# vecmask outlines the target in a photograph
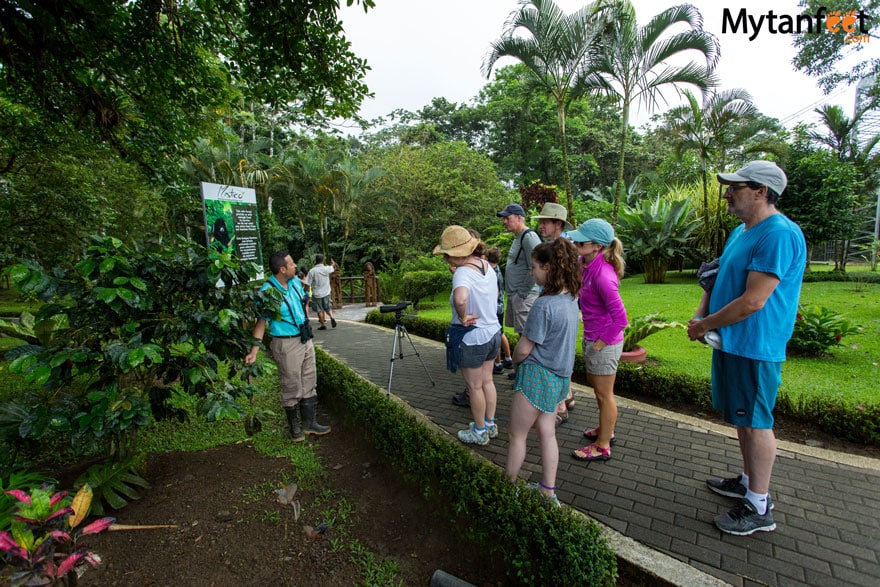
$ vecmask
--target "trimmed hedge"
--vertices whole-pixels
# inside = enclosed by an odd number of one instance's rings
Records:
[[[795,398],[783,393],[778,397],[775,413],[818,426],[822,430],[838,438],[869,445],[880,445],[880,403],[858,406],[832,398]],[[662,366],[650,366],[626,364],[621,363],[616,380],[616,390],[623,395],[630,393],[657,397],[666,401],[687,403],[706,409],[711,409],[711,379],[672,371]],[[444,341],[446,322],[409,318],[404,320],[408,332],[439,341]],[[387,326],[394,326],[394,316],[373,311],[368,314],[366,322]],[[585,370],[582,354],[575,356],[574,379],[579,382]],[[509,334],[511,349],[515,346],[519,336]]]
[[[852,272],[848,273],[837,271],[813,271],[804,273],[803,282],[843,282],[880,283],[880,273],[870,272]]]
[[[366,437],[407,479],[418,482],[427,496],[439,491],[448,500],[451,511],[458,519],[466,537],[480,547],[499,556],[508,563],[510,579],[520,584],[613,585],[617,577],[617,561],[601,534],[598,524],[568,509],[552,506],[535,491],[517,491],[523,485],[510,483],[500,468],[472,454],[470,450],[425,423],[401,403],[355,373],[320,349],[316,350],[322,398],[346,419],[365,430]]]

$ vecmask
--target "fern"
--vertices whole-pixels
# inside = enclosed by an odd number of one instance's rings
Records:
[[[91,512],[96,515],[103,515],[105,503],[113,509],[120,509],[128,505],[129,501],[140,499],[141,491],[150,487],[149,483],[135,472],[132,459],[110,462],[92,466],[76,480],[75,486],[79,487],[85,484],[92,486],[95,498],[92,502]]]

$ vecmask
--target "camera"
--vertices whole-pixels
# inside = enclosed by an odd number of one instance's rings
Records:
[[[383,305],[379,307],[380,313],[387,313],[396,312],[400,313],[413,303],[409,301],[401,301],[394,305]]]
[[[308,320],[299,326],[301,343],[305,344],[314,337],[311,325]]]

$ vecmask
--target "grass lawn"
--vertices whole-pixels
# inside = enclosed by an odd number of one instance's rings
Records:
[[[803,284],[800,304],[823,306],[843,315],[850,323],[864,328],[862,335],[844,337],[842,345],[832,349],[833,356],[825,358],[790,358],[784,366],[781,393],[796,401],[817,396],[836,398],[855,405],[874,404],[880,402],[877,382],[880,378],[880,285],[848,282],[818,282]],[[669,272],[666,284],[645,284],[641,275],[625,278],[621,284],[621,295],[630,317],[661,311],[667,319],[686,323],[693,315],[701,295],[701,290],[692,272]],[[649,356],[672,370],[710,377],[711,348],[689,340],[682,329],[669,329],[651,335],[644,343]],[[449,320],[448,294],[437,295],[433,302],[423,302],[420,317]],[[819,266],[815,270],[827,270],[828,266]]]

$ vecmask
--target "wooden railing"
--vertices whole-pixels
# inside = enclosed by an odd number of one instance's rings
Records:
[[[377,305],[379,301],[378,282],[371,264],[367,265],[363,276],[340,276],[337,272],[331,273],[331,295],[333,306],[341,309],[345,304],[362,303],[369,307]]]

